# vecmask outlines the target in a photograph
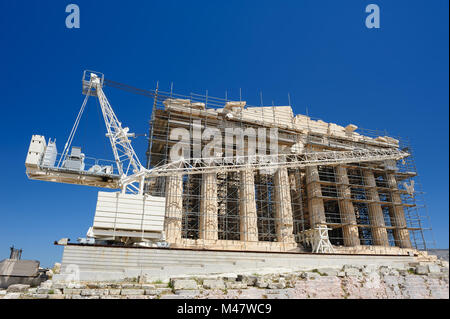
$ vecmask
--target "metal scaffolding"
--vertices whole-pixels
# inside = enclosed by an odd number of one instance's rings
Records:
[[[300,250],[310,250],[312,241],[305,240],[306,234],[317,226],[328,230],[329,242],[335,247],[375,246],[384,247],[386,252],[392,247],[414,248],[424,250],[433,246],[433,240],[422,192],[418,179],[410,145],[402,139],[389,137],[386,132],[350,128],[342,135],[334,134],[332,124],[328,123],[328,129],[323,131],[324,122],[305,116],[306,126],[299,127],[294,116],[284,118],[276,113],[276,107],[262,107],[260,113],[246,117],[238,112],[234,117],[222,116],[229,100],[198,94],[183,95],[158,90],[146,91],[105,80],[105,84],[150,97],[154,99],[149,135],[149,143],[147,153],[147,169],[158,168],[155,177],[147,177],[145,189],[148,194],[173,198],[173,206],[176,213],[173,217],[170,208],[166,215],[167,219],[180,224],[182,244],[187,246],[194,241],[213,241],[290,243],[289,231]],[[197,125],[202,128],[213,127],[219,129],[222,135],[225,128],[278,128],[278,153],[275,160],[262,169],[260,165],[252,169],[249,159],[240,164],[233,156],[228,163],[223,156],[217,167],[199,157],[195,163],[187,162],[172,163],[169,159],[170,150],[176,142],[170,138],[171,129],[186,128],[193,137],[188,146],[192,155],[197,142],[201,148],[205,145],[205,141],[196,141],[194,129]],[[365,161],[352,162],[352,154],[372,156]],[[297,161],[307,162],[308,156],[315,157],[311,165],[298,165]],[[293,153],[292,149],[300,142],[304,149]],[[381,157],[387,154],[392,157],[396,151],[399,156],[394,160]],[[286,175],[281,177],[276,174],[282,168],[286,170]],[[319,164],[321,151],[328,153]],[[309,177],[312,171],[316,171],[316,179]],[[336,156],[329,158],[334,150]],[[288,196],[282,192],[288,189]],[[232,152],[237,153],[234,145]]]

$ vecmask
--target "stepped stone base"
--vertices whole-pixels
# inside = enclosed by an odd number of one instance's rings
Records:
[[[151,280],[164,280],[176,276],[184,276],[226,273],[253,273],[291,271],[297,271],[327,267],[339,268],[346,264],[361,266],[372,264],[378,266],[405,267],[408,263],[417,262],[416,257],[408,255],[372,255],[289,253],[223,251],[179,249],[112,247],[84,245],[65,245],[64,250],[60,275],[55,275],[54,280],[65,281],[118,281],[145,276]]]

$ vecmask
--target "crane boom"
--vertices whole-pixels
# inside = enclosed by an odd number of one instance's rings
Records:
[[[251,169],[270,171],[276,170],[280,168],[301,168],[309,166],[322,165],[334,165],[354,163],[372,162],[390,160],[399,160],[410,155],[409,153],[392,148],[388,149],[361,150],[343,151],[334,151],[316,152],[296,154],[258,155],[252,156],[230,157],[183,159],[164,165],[158,166],[152,169],[145,169],[138,173],[124,178],[120,181],[125,185],[147,178],[176,175],[203,174],[208,173],[224,173],[240,171]]]

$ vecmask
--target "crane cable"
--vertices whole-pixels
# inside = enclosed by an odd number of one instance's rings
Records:
[[[88,100],[91,90],[92,86],[92,82],[90,82],[86,95],[79,112],[76,119],[63,150],[62,154],[58,163],[57,167],[60,167],[61,161],[65,162],[64,161],[66,157],[78,127],[81,118]]]

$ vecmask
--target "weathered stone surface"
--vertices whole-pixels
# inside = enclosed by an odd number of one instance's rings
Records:
[[[122,289],[121,291],[121,295],[143,295],[145,292],[145,290],[143,289]]]
[[[273,282],[275,283],[270,283],[267,288],[272,289],[284,289],[286,286],[285,282]]]
[[[279,293],[281,294],[269,294],[265,295],[266,299],[289,299],[289,296],[288,295],[284,293]]]
[[[360,298],[369,299],[378,298],[387,299],[410,298],[437,298],[448,299],[449,293],[448,269],[439,264],[427,261],[401,266],[389,267],[385,266],[377,267],[370,265],[358,267],[351,265],[345,265],[342,270],[325,267],[305,272],[300,271],[291,273],[256,275],[219,275],[215,277],[211,275],[203,278],[172,278],[171,283],[175,293],[165,284],[140,284],[127,282],[121,283],[53,283],[49,281],[37,288],[27,288],[23,293],[0,290],[0,299],[10,299],[14,298],[29,299],[128,299],[197,299],[210,298],[229,299],[252,299],[265,298],[269,299],[336,298]],[[413,274],[418,270],[421,275]],[[91,289],[87,287],[97,287]]]
[[[212,279],[205,279],[203,282],[203,287],[206,289],[225,289],[225,284],[223,280],[219,279],[216,280]]]
[[[145,290],[150,289],[154,289],[157,287],[153,284],[143,284],[142,283],[141,288]]]
[[[142,287],[142,285],[140,284],[128,283],[124,283],[120,286],[124,289],[141,289]]]
[[[338,272],[338,270],[334,268],[322,268],[318,269],[319,273],[327,276],[337,276]]]
[[[226,282],[225,284],[227,289],[242,289],[247,288],[247,284],[245,282],[241,282],[235,281],[237,282]]]
[[[68,283],[67,286],[67,288],[72,289],[83,289],[87,288],[85,284],[77,283]]]
[[[255,286],[259,288],[267,288],[269,284],[269,283],[266,279],[262,277],[258,277],[256,281]]]
[[[428,274],[428,267],[425,265],[418,265],[417,267],[416,265],[415,273],[419,275],[424,275]]]
[[[167,294],[166,294],[160,297],[160,299],[186,299],[186,296],[184,295]]]
[[[383,266],[379,268],[379,270],[380,274],[384,276],[385,275],[391,274],[390,273],[394,270],[390,267],[386,266]]]
[[[119,295],[108,295],[104,296],[100,296],[100,299],[121,299],[123,298]]]
[[[199,294],[201,292],[198,290],[175,290],[175,294],[178,295],[192,296],[195,295]]]
[[[52,269],[48,269],[50,270],[46,271],[46,275],[48,278],[52,278],[54,274]]]
[[[64,294],[69,295],[75,294],[80,295],[82,290],[83,289],[75,289],[69,288],[65,288],[63,291]]]
[[[428,272],[433,274],[437,273],[441,273],[441,269],[438,265],[434,264],[430,264],[429,266],[428,264]]]
[[[363,274],[367,275],[368,274],[375,273],[373,272],[378,272],[378,267],[375,265],[365,265],[361,270]]]
[[[395,276],[399,276],[400,274],[398,270],[394,269],[392,269],[391,271],[390,269],[389,275]]]
[[[96,296],[107,295],[108,293],[108,289],[82,289],[80,294],[83,296]]]
[[[53,266],[52,270],[54,274],[59,274],[61,269],[61,263],[56,262],[54,265],[54,268]]]
[[[46,281],[41,283],[40,286],[42,288],[51,288],[53,284],[54,283],[50,280],[48,280]]]
[[[154,296],[159,295],[160,293],[160,291],[156,289],[146,289],[145,291],[145,295]]]
[[[127,299],[147,299],[147,296],[143,295],[127,295]]]
[[[108,295],[120,295],[121,293],[121,289],[109,289],[108,291]]]
[[[172,291],[172,289],[167,287],[165,288],[159,288],[155,289],[158,291],[158,294],[162,294],[171,293]]]
[[[21,295],[21,293],[19,292],[11,292],[13,293],[8,293],[2,298],[5,299],[19,299]]]
[[[38,287],[36,293],[39,294],[48,294],[52,289],[50,288],[42,287]]]
[[[195,280],[189,279],[174,279],[172,282],[172,283],[174,290],[191,289],[197,289],[198,287],[197,283]]]
[[[9,293],[26,292],[30,286],[31,285],[19,284],[13,284],[15,285],[11,285],[7,288],[7,292]]]
[[[254,286],[256,284],[257,276],[253,275],[238,275],[236,279],[238,281],[244,282],[248,285],[246,286]]]
[[[222,276],[222,279],[225,281],[236,281],[238,277],[238,275],[233,273],[230,273],[224,276]]]
[[[301,274],[301,278],[303,278],[309,280],[314,280],[319,277],[321,276],[318,273],[314,272],[305,272]]]
[[[346,268],[345,271],[346,276],[360,276],[361,274],[360,270],[357,268]]]
[[[55,289],[63,289],[67,287],[68,286],[64,283],[53,283],[52,288]]]

